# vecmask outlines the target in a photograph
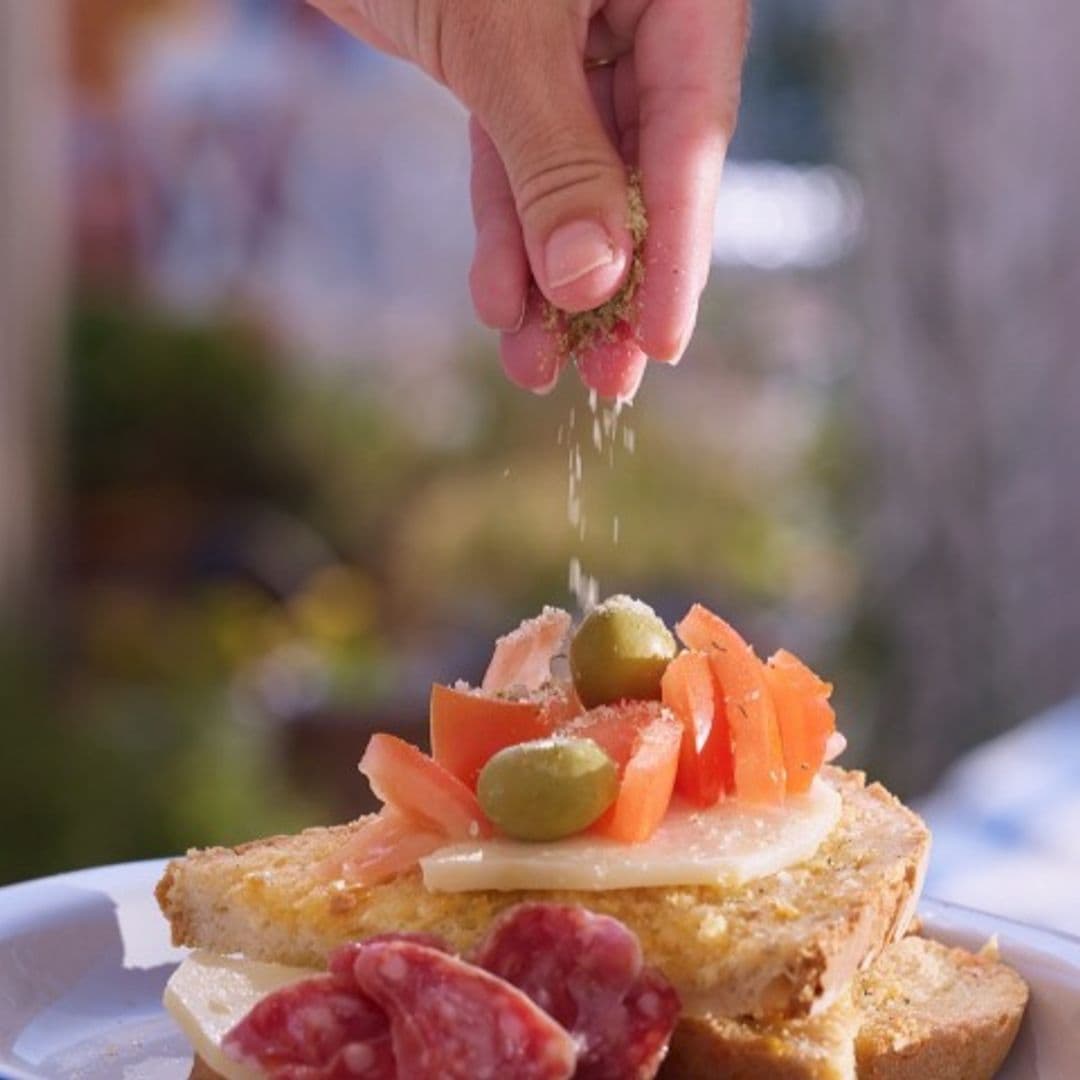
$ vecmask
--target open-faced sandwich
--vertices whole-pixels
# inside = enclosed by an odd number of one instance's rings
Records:
[[[909,934],[930,846],[925,824],[881,787],[826,762],[844,747],[829,701],[831,688],[788,651],[762,661],[728,623],[697,604],[676,627],[678,641],[646,604],[618,596],[592,610],[574,631],[568,614],[551,608],[498,641],[481,687],[436,685],[431,696],[431,756],[388,733],[371,737],[359,765],[384,808],[351,824],[192,853],[170,863],[156,891],[176,944],[196,949],[171,978],[164,1001],[197,1051],[195,1075],[286,1080],[481,1078],[889,1078],[977,1080],[994,1075],[1015,1037],[1028,994],[1020,977],[990,956],[976,956]]]

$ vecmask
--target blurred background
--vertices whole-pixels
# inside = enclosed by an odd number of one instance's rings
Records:
[[[1076,693],[1080,679],[1080,254],[1075,194],[1080,188],[1080,73],[1068,46],[1080,33],[1080,10],[988,0],[905,6],[884,0],[757,0],[740,123],[716,216],[714,271],[691,350],[678,369],[652,368],[635,403],[596,448],[588,399],[572,376],[545,400],[514,390],[501,377],[493,340],[472,319],[465,282],[471,246],[464,114],[420,74],[351,41],[295,0],[0,0],[0,882],[339,819],[366,804],[355,763],[371,730],[384,727],[423,740],[430,681],[480,677],[492,638],[547,602],[572,606],[567,567],[575,557],[605,592],[634,592],[673,620],[696,598],[718,607],[766,654],[784,642],[834,682],[849,756],[908,797],[930,792],[957,755]],[[568,521],[568,458],[580,451],[583,525]]]

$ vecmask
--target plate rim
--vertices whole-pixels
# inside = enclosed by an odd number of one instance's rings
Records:
[[[0,885],[0,900],[13,896],[22,891],[44,886],[100,877],[107,878],[123,873],[147,870],[152,866],[159,866],[163,869],[169,861],[180,856],[161,856],[127,861],[87,866],[8,883]]]
[[[161,857],[87,867],[61,872],[0,887],[0,943],[17,940],[27,929],[49,930],[64,923],[66,913],[75,918],[80,908],[80,897],[56,887],[63,886],[97,892],[111,899],[118,909],[139,899],[145,911],[157,911],[152,899],[153,886],[170,860]],[[930,896],[921,897],[916,911],[926,936],[975,951],[993,936],[998,936],[1003,961],[1027,968],[1029,980],[1035,970],[1045,969],[1053,980],[1063,980],[1080,992],[1080,937],[1052,928],[1039,926]],[[10,1046],[0,1052],[0,1080],[44,1080],[44,1074],[27,1071],[26,1063],[9,1056]],[[168,940],[167,923],[162,915],[160,925],[162,945]],[[168,965],[176,962],[175,956],[160,962]]]

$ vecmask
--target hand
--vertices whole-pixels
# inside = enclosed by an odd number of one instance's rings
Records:
[[[644,250],[645,276],[631,333],[593,347],[577,358],[582,380],[605,396],[633,396],[649,357],[672,364],[681,357],[692,331],[709,267],[716,191],[724,155],[734,128],[747,23],[746,0],[310,0],[315,6],[373,46],[413,62],[451,90],[471,112],[472,198],[477,240],[469,282],[478,317],[501,332],[501,357],[510,379],[539,393],[553,388],[565,359],[542,319],[542,296],[568,313],[590,310],[614,296],[626,278],[633,251],[627,224],[627,166],[639,167],[650,228]]]

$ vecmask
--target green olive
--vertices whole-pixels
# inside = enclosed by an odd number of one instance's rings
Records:
[[[580,625],[571,642],[569,655],[572,678],[579,698],[587,708],[623,700],[659,700],[661,678],[668,664],[676,653],[676,642],[663,622],[648,605],[624,596],[616,596],[593,609]]]
[[[599,818],[615,799],[619,783],[615,763],[593,740],[583,738],[553,737],[514,745],[499,751],[486,763],[479,775],[477,793],[481,806],[490,820],[509,836],[520,840],[539,841],[555,840],[580,832]]]

